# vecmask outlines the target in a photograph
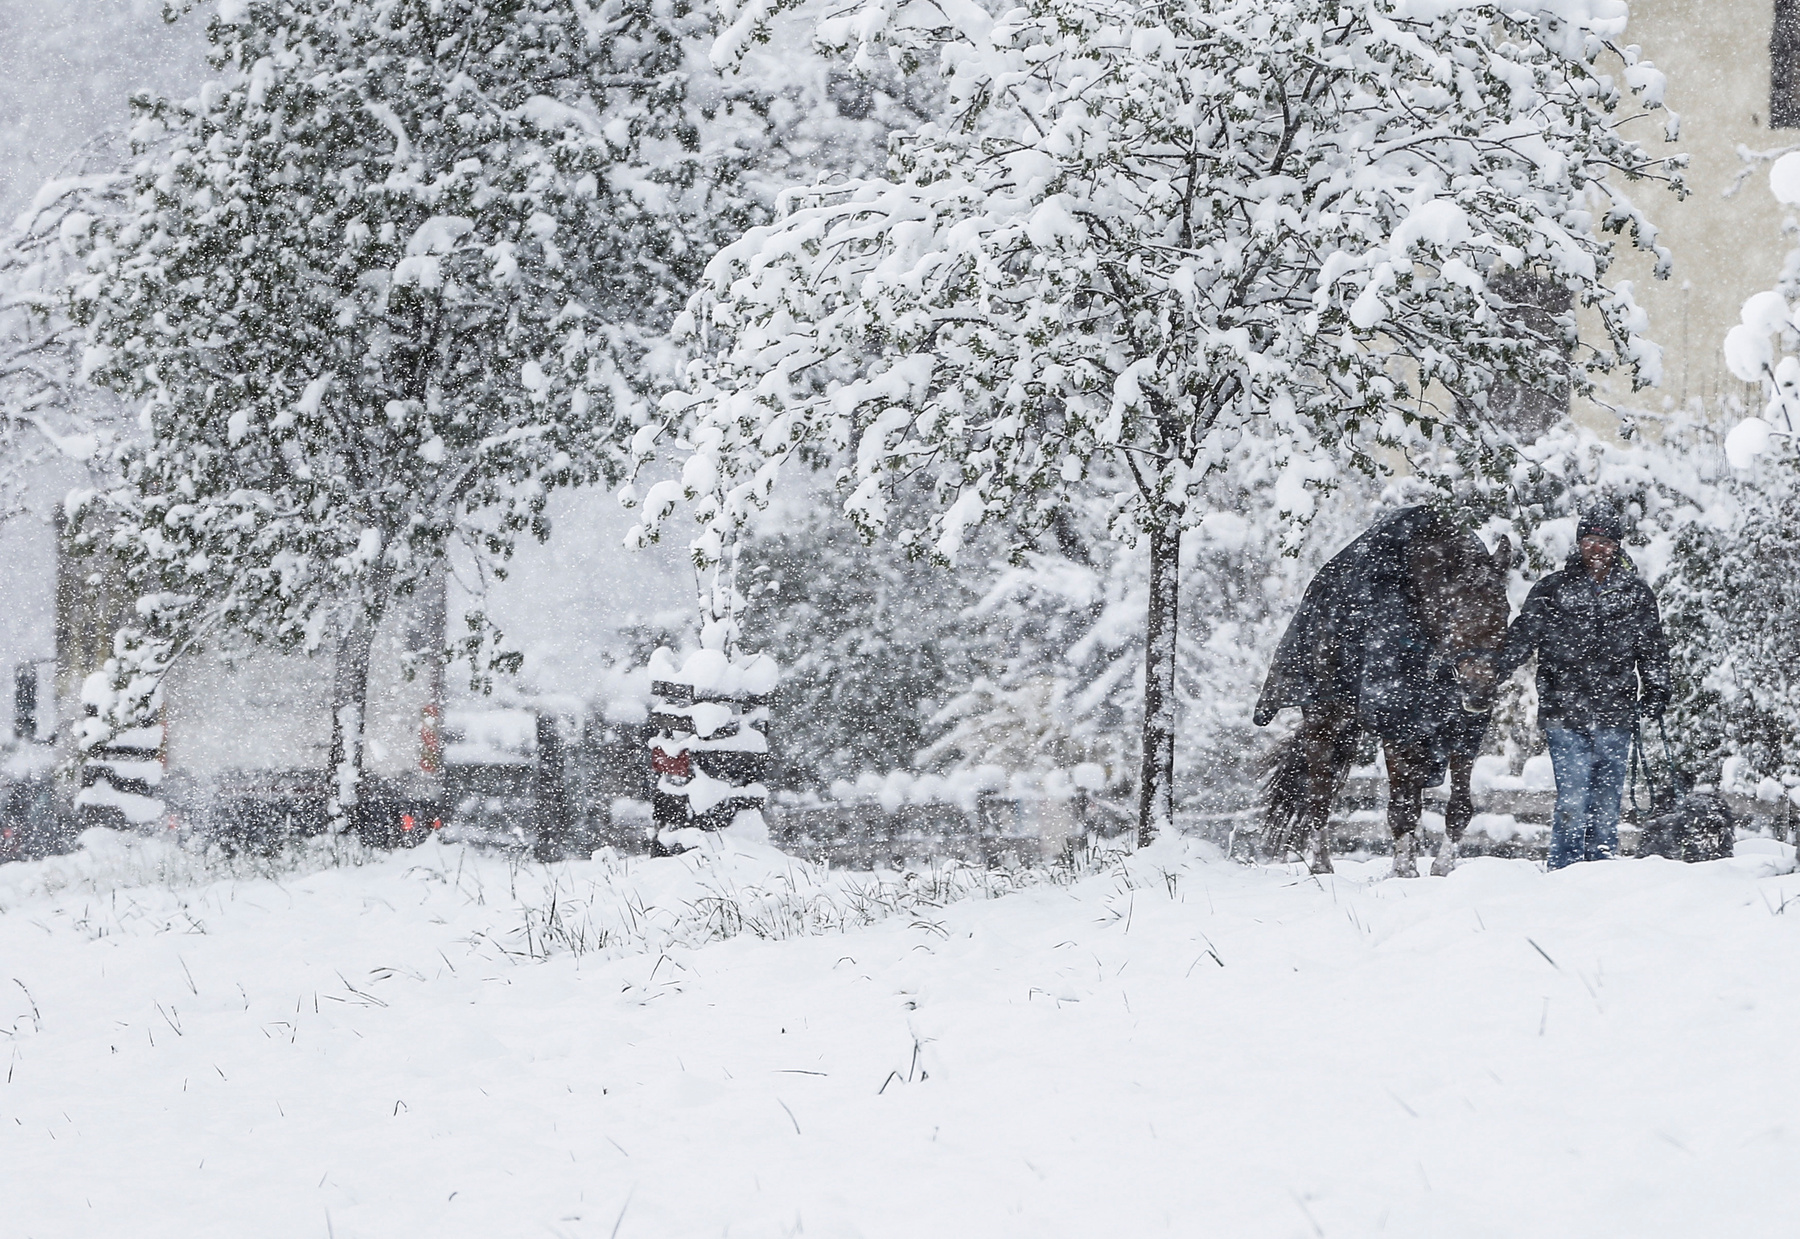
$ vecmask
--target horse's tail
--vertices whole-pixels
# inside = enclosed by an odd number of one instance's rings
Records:
[[[1264,782],[1264,839],[1269,854],[1278,856],[1288,850],[1304,852],[1308,830],[1315,824],[1307,819],[1321,802],[1327,809],[1354,761],[1359,733],[1354,714],[1339,710],[1306,711],[1300,726],[1278,744],[1269,759]],[[1326,785],[1317,788],[1316,781],[1323,779]]]
[[[1299,850],[1303,845],[1301,821],[1309,787],[1309,753],[1304,725],[1295,730],[1277,745],[1270,757],[1264,780],[1264,843],[1267,854],[1278,856],[1291,849]]]

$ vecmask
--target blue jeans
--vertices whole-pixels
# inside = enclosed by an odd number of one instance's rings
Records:
[[[1624,788],[1632,738],[1632,729],[1622,727],[1600,728],[1584,731],[1550,726],[1544,730],[1555,776],[1556,800],[1547,868],[1555,870],[1576,862],[1611,858],[1617,853],[1621,795]]]

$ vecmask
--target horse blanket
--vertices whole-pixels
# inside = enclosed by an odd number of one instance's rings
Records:
[[[1452,660],[1445,655],[1440,635],[1429,630],[1413,564],[1419,542],[1460,536],[1443,514],[1426,505],[1396,510],[1365,532],[1324,566],[1309,585],[1278,646],[1253,716],[1257,726],[1268,724],[1283,707],[1347,706],[1360,727],[1390,744],[1420,746],[1438,768],[1454,753],[1471,754],[1479,748],[1488,719],[1463,709]]]

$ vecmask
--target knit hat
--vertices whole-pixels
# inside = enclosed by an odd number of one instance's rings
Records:
[[[1583,512],[1578,523],[1577,540],[1592,536],[1603,537],[1615,543],[1622,543],[1624,539],[1624,525],[1616,511],[1606,506],[1596,506]]]

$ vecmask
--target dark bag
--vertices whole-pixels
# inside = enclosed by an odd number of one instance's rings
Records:
[[[1632,814],[1641,830],[1635,855],[1639,857],[1658,856],[1690,863],[1734,855],[1736,818],[1721,795],[1692,792],[1693,778],[1676,766],[1664,723],[1658,719],[1663,751],[1662,782],[1658,782],[1656,764],[1645,750],[1641,734],[1634,728],[1631,779]],[[1652,801],[1647,813],[1637,807],[1637,784],[1641,759]]]

